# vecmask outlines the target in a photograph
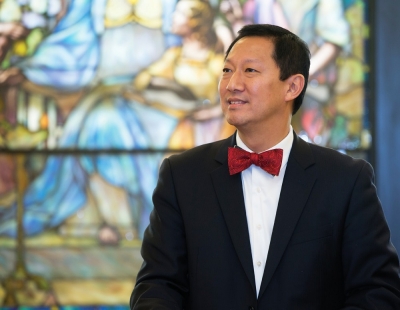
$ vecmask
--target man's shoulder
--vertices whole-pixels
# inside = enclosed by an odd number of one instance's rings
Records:
[[[366,165],[371,166],[365,159],[361,158],[357,158],[349,155],[344,152],[326,147],[320,146],[314,144],[308,143],[308,144],[312,151],[316,164],[321,167],[328,167],[332,170],[340,171],[345,172],[354,171],[358,171],[362,169]]]

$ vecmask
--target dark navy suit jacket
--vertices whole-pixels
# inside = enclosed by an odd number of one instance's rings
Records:
[[[261,309],[275,310],[386,309],[400,309],[399,260],[390,240],[390,235],[376,191],[372,167],[363,160],[358,160],[329,149],[306,143],[295,135],[283,182],[266,265],[258,298],[256,292],[251,250],[240,174],[229,176],[227,161],[227,148],[235,144],[235,135],[227,139],[198,147],[165,160],[161,166],[159,180],[153,196],[154,208],[150,218],[150,224],[145,233],[142,246],[143,265],[138,275],[136,286],[131,297],[131,308],[139,310],[162,309],[234,310]]]

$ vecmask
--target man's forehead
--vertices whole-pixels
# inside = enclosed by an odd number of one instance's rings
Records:
[[[254,47],[258,47],[261,45],[268,45],[274,48],[274,41],[271,39],[266,37],[258,36],[245,36],[247,37],[240,38],[232,47],[228,55],[234,50],[238,49],[239,48],[248,49]]]
[[[258,36],[246,36],[241,38],[232,46],[234,47],[237,45],[245,44],[248,45],[256,45],[260,44],[267,43],[274,45],[274,41],[270,37]]]
[[[246,63],[260,63],[263,61],[257,58],[253,58],[247,57],[245,58],[240,58],[241,62]],[[229,54],[228,57],[225,61],[225,63],[231,63],[233,62],[232,58],[229,58]]]
[[[239,40],[234,44],[229,52],[226,56],[225,61],[227,63],[231,62],[235,59],[239,58],[241,62],[249,63],[253,63],[265,61],[265,57],[269,56],[272,58],[274,51],[274,43],[268,38],[260,36],[247,36],[249,37],[244,37]]]

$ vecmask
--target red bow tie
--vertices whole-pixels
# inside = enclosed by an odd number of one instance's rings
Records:
[[[237,173],[241,172],[246,169],[252,164],[256,165],[260,167],[264,170],[272,175],[277,176],[279,175],[280,168],[282,163],[283,151],[282,149],[275,149],[263,152],[259,154],[255,153],[250,153],[240,148],[236,147],[228,147],[228,163],[230,175],[233,175]]]

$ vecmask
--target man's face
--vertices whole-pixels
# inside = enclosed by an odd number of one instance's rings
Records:
[[[240,130],[249,129],[251,130],[264,129],[274,122],[286,122],[287,117],[291,114],[291,106],[284,100],[288,89],[287,82],[279,80],[280,70],[272,57],[274,50],[274,45],[272,41],[266,38],[260,37],[244,37],[235,44],[228,55],[224,67],[222,76],[219,83],[219,91],[222,110],[228,122]]]

